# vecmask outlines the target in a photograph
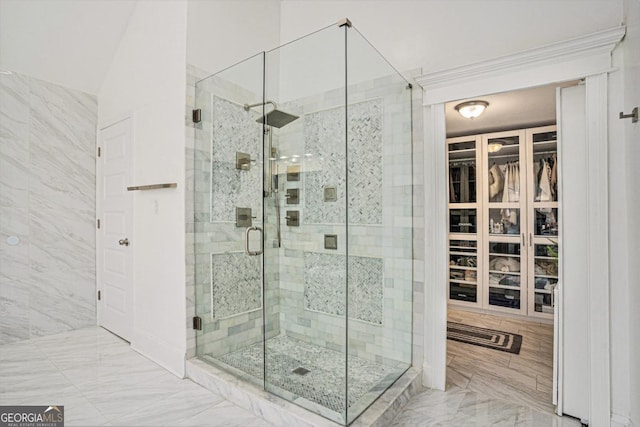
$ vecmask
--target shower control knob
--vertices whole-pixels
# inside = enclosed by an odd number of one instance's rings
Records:
[[[129,246],[129,243],[128,238],[123,238],[125,239],[120,239],[119,241],[119,245],[124,246]]]

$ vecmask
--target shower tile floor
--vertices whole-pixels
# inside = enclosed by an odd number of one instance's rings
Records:
[[[292,396],[287,397],[295,399],[300,397],[342,415],[345,411],[345,382],[344,373],[346,360],[344,353],[332,350],[282,335],[269,339],[266,344],[267,358],[267,378],[268,386],[274,386]],[[389,366],[349,355],[348,362],[348,406],[353,415],[363,410],[391,385],[410,365],[400,363],[395,366]],[[206,357],[211,361],[234,368],[261,382],[264,377],[262,360],[263,344],[261,342],[216,358]]]

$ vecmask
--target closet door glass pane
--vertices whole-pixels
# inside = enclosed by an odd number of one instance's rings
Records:
[[[534,224],[536,236],[558,236],[558,208],[536,208],[535,211],[535,224]]]
[[[519,243],[501,242],[489,241],[489,304],[492,305],[518,309],[520,308],[521,266],[520,251],[521,247]]]
[[[532,199],[536,202],[558,202],[557,161],[557,140],[555,131],[537,133],[533,135],[533,190]]]
[[[477,302],[477,242],[473,240],[451,240],[449,250],[449,287],[450,299],[462,301]]]
[[[449,209],[450,217],[450,233],[471,233],[473,234],[477,232],[477,209]]]
[[[487,139],[488,169],[488,174],[489,202],[496,203],[511,203],[520,201],[520,168],[519,161],[520,141],[518,136],[512,136],[508,137]]]
[[[475,203],[477,199],[476,170],[476,144],[475,140],[465,142],[453,143],[448,145],[449,165],[449,203]]]
[[[536,312],[553,313],[553,291],[558,282],[558,245],[550,239],[549,243],[541,244],[535,244],[534,253],[534,308]]]
[[[504,234],[511,235],[516,235],[520,234],[520,209],[516,208],[491,208],[489,211],[489,219],[488,223],[489,227],[489,233],[493,235],[500,235]]]

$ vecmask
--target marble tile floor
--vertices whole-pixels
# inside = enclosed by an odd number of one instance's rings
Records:
[[[66,426],[229,426],[268,427],[269,423],[223,398],[188,380],[182,380],[131,349],[127,343],[98,326],[82,329],[16,343],[0,345],[0,405],[40,405],[65,404]],[[416,395],[393,422],[393,426],[560,426],[565,427],[580,426],[579,421],[568,417],[557,417],[548,408],[544,410],[513,398],[499,389],[499,381],[482,372],[470,373],[460,367],[459,377],[449,374],[449,384],[446,392],[426,389]],[[523,371],[530,376],[545,364],[531,360],[520,363]],[[545,336],[533,326],[513,323],[511,327],[532,328],[534,333]],[[449,358],[449,366],[462,355],[452,353]],[[478,359],[478,355],[469,350],[469,356]],[[505,362],[504,358],[497,357],[499,362]]]
[[[494,315],[473,313],[459,310],[449,310],[447,320],[493,329],[521,334],[523,338],[521,353],[517,355],[448,340],[447,345],[447,391],[425,390],[413,398],[394,422],[395,426],[551,426],[581,426],[580,422],[574,418],[555,416],[552,403],[553,325],[519,320]]]
[[[265,427],[271,425],[262,419],[188,380],[180,379],[130,348],[128,344],[100,327],[90,327],[77,330],[16,343],[0,345],[0,405],[65,405],[65,426],[226,426]]]

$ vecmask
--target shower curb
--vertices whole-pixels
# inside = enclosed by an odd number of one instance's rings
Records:
[[[186,361],[186,376],[196,383],[209,390],[222,396],[233,403],[251,412],[276,426],[325,427],[335,427],[340,425],[267,392],[201,360],[194,358]],[[410,368],[361,415],[350,425],[360,427],[377,427],[388,426],[408,402],[410,398],[422,389],[420,370],[416,368]]]

